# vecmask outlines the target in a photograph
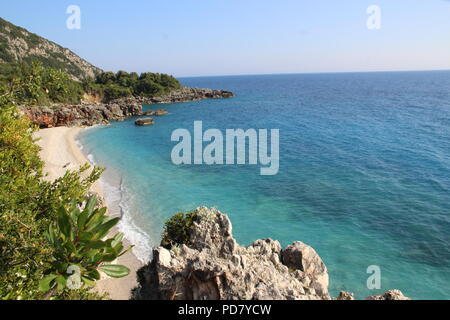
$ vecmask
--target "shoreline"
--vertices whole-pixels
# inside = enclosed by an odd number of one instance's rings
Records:
[[[35,143],[41,147],[40,156],[44,164],[44,172],[48,175],[44,178],[49,181],[62,177],[67,170],[76,170],[81,166],[87,163],[92,166],[89,160],[80,149],[76,139],[77,135],[85,128],[77,127],[55,127],[57,128],[41,129],[35,133],[35,138],[40,139]],[[101,280],[97,281],[95,289],[99,294],[108,293],[111,299],[116,300],[128,300],[131,296],[131,290],[137,286],[137,278],[136,271],[140,269],[144,264],[135,256],[132,250],[118,259],[117,263],[127,266],[131,270],[130,275],[124,278],[116,279],[106,277],[102,274]],[[90,191],[96,193],[102,200],[106,206],[105,191],[102,185],[101,181],[96,181],[92,186]],[[125,248],[130,246],[130,241],[124,237],[124,244]],[[113,231],[115,233],[119,231],[117,225]],[[113,215],[116,213],[108,211],[108,215]]]

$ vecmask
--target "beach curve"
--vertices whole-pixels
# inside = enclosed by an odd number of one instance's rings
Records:
[[[52,181],[63,176],[67,170],[76,170],[86,164],[91,164],[87,157],[83,154],[76,140],[77,135],[86,128],[76,127],[55,127],[57,128],[41,129],[35,133],[36,143],[41,147],[40,156],[44,163],[45,180]],[[111,299],[116,300],[128,300],[131,296],[131,290],[137,286],[137,280],[136,271],[143,266],[142,262],[131,251],[118,259],[117,263],[127,266],[131,271],[129,276],[119,279],[115,279],[104,277],[96,283],[96,291],[101,294],[108,293]],[[96,181],[89,190],[104,199],[105,193],[100,181]],[[131,244],[126,238],[124,241],[125,248]],[[112,232],[118,232],[117,228]]]

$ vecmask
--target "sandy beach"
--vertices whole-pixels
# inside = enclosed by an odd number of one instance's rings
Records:
[[[80,128],[56,127],[58,128],[44,129],[37,132],[35,136],[39,139],[37,143],[42,149],[40,153],[41,159],[45,162],[45,166],[44,170],[47,175],[46,179],[51,181],[63,176],[66,170],[76,170],[81,166],[89,162],[79,148],[75,140],[77,135],[84,128]],[[101,294],[108,293],[113,300],[128,300],[131,295],[131,290],[137,286],[136,272],[143,264],[134,256],[131,251],[118,259],[117,263],[127,266],[131,271],[130,275],[124,278],[119,279],[105,278],[97,282],[96,290]],[[105,194],[100,182],[98,181],[90,189],[104,199]],[[129,246],[129,242],[125,240],[125,247]]]

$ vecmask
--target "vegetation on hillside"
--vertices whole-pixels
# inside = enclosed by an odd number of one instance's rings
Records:
[[[124,71],[120,71],[116,73],[110,72],[104,72],[97,75],[95,79],[90,78],[81,83],[71,79],[68,74],[60,69],[45,67],[41,62],[34,62],[30,64],[24,63],[0,64],[0,84],[6,91],[13,94],[15,102],[19,104],[34,105],[40,106],[55,103],[60,103],[79,104],[86,93],[99,97],[105,102],[121,98],[136,96],[140,96],[149,97],[163,95],[182,87],[178,80],[172,76],[164,74],[152,73],[143,73],[139,75],[136,73],[128,73]]]
[[[101,71],[101,70],[84,61],[69,50],[9,22],[0,17],[0,62],[9,63],[22,63],[30,65],[34,62],[40,62],[44,67],[61,70],[68,74],[70,79],[76,79],[80,81]]]
[[[106,218],[104,208],[96,208],[96,199],[87,197],[89,188],[100,176],[102,169],[94,167],[91,171],[87,165],[76,171],[67,171],[62,178],[49,182],[43,179],[43,163],[39,157],[39,148],[32,137],[36,129],[20,114],[15,106],[19,98],[25,101],[40,101],[44,84],[48,88],[47,98],[52,99],[52,94],[61,90],[58,75],[49,75],[50,81],[42,80],[41,67],[35,66],[40,72],[32,72],[20,79],[12,79],[9,87],[0,82],[0,285],[0,299],[98,299],[103,298],[89,290],[91,285],[99,278],[98,270],[113,276],[122,276],[128,274],[128,269],[124,267],[107,265],[123,252],[121,234],[107,240],[101,240],[118,221]],[[76,270],[80,271],[81,286],[73,286],[73,274]]]
[[[47,105],[51,103],[71,103],[75,104],[80,103],[84,92],[81,84],[73,80],[63,71],[59,69],[48,68],[44,67],[42,63],[38,62],[34,62],[30,64],[23,63],[19,64],[0,64],[0,85],[3,92],[11,95],[15,103],[29,105]]]
[[[89,93],[93,93],[100,96],[106,101],[127,97],[136,96],[151,97],[158,96],[169,93],[170,91],[178,89],[182,87],[178,80],[172,76],[166,74],[154,73],[146,73],[138,74],[134,72],[130,73],[123,71],[118,71],[117,73],[109,72],[104,72],[97,75],[95,79],[89,79],[84,82],[84,89]]]

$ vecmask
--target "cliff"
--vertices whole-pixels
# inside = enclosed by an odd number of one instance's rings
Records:
[[[178,219],[177,234],[165,235],[163,241],[166,247],[169,242],[172,248],[158,247],[154,249],[151,263],[139,271],[140,286],[135,290],[134,299],[169,300],[274,300],[280,299],[293,300],[330,300],[327,268],[320,257],[313,248],[301,242],[295,242],[283,249],[279,242],[271,239],[257,240],[248,247],[240,246],[232,236],[232,226],[228,217],[217,210],[201,207],[182,220]],[[383,295],[368,298],[374,300],[397,300],[408,299],[399,291],[390,291]],[[342,291],[337,300],[354,300],[353,295]]]

